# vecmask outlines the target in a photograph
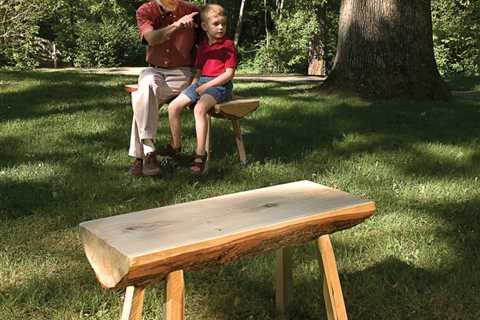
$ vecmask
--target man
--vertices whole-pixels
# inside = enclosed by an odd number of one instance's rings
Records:
[[[143,70],[138,79],[138,90],[132,93],[132,99],[133,117],[129,155],[136,158],[128,173],[137,176],[155,176],[160,174],[160,166],[156,158],[157,153],[154,142],[158,125],[158,106],[178,95],[191,82],[194,72],[192,68],[193,62],[193,50],[196,36],[197,23],[199,8],[183,0],[156,0],[141,5],[136,13],[137,25],[142,39],[147,45],[146,60],[150,67]],[[166,147],[160,153],[164,155],[173,156],[181,151]]]

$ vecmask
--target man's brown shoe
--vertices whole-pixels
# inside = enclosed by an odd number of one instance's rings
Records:
[[[128,173],[136,177],[140,177],[143,176],[142,170],[143,168],[143,160],[141,159],[136,159],[129,168]]]
[[[157,153],[155,151],[153,152],[148,153],[143,161],[143,167],[142,172],[144,176],[155,176],[160,175],[160,164],[156,158]]]

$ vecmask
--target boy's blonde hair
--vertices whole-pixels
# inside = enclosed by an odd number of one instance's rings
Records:
[[[212,16],[224,16],[224,9],[221,5],[215,4],[207,4],[201,11],[201,18],[202,22],[207,22],[209,17]]]

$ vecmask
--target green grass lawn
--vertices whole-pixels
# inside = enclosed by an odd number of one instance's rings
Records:
[[[70,72],[0,72],[0,319],[120,319],[121,291],[101,289],[86,259],[78,235],[78,224],[82,221],[305,179],[340,189],[376,201],[378,209],[375,216],[359,226],[337,233],[332,237],[350,319],[480,319],[480,97],[476,96],[454,97],[449,103],[373,103],[357,99],[321,95],[315,84],[255,83],[237,82],[238,95],[261,98],[261,108],[242,122],[249,164],[240,166],[229,123],[214,120],[212,158],[208,176],[199,179],[191,176],[186,168],[174,168],[165,163],[163,178],[133,178],[125,173],[130,162],[127,155],[131,118],[129,97],[122,89],[122,84],[135,82],[135,77],[99,75]],[[208,271],[186,274],[186,313],[188,319],[274,319],[273,253]],[[309,244],[295,248],[294,303],[291,319],[326,319],[314,245]],[[145,319],[161,319],[164,285],[150,286],[146,292]],[[194,139],[192,115],[185,112],[185,150],[193,151]],[[480,91],[480,78],[450,82],[453,89]],[[163,113],[158,143],[168,141],[166,118]]]

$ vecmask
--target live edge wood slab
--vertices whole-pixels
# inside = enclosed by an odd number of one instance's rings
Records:
[[[176,278],[175,283],[180,283],[178,299],[183,300],[183,274],[177,272],[198,270],[217,265],[222,265],[246,256],[257,255],[278,248],[277,267],[277,286],[282,287],[275,297],[282,302],[276,307],[280,313],[284,312],[289,298],[284,288],[289,287],[290,257],[286,247],[313,240],[317,241],[324,280],[324,292],[327,307],[339,310],[340,317],[333,312],[332,319],[347,319],[334,257],[328,234],[354,226],[372,215],[376,205],[371,201],[361,199],[350,194],[308,181],[290,183],[196,201],[110,217],[81,223],[80,232],[86,255],[100,283],[107,288],[121,288],[132,286],[138,291],[128,293],[134,298],[139,296],[143,306],[143,289],[147,284],[167,278]],[[169,319],[184,319],[183,315]],[[124,319],[138,319],[132,316]]]

